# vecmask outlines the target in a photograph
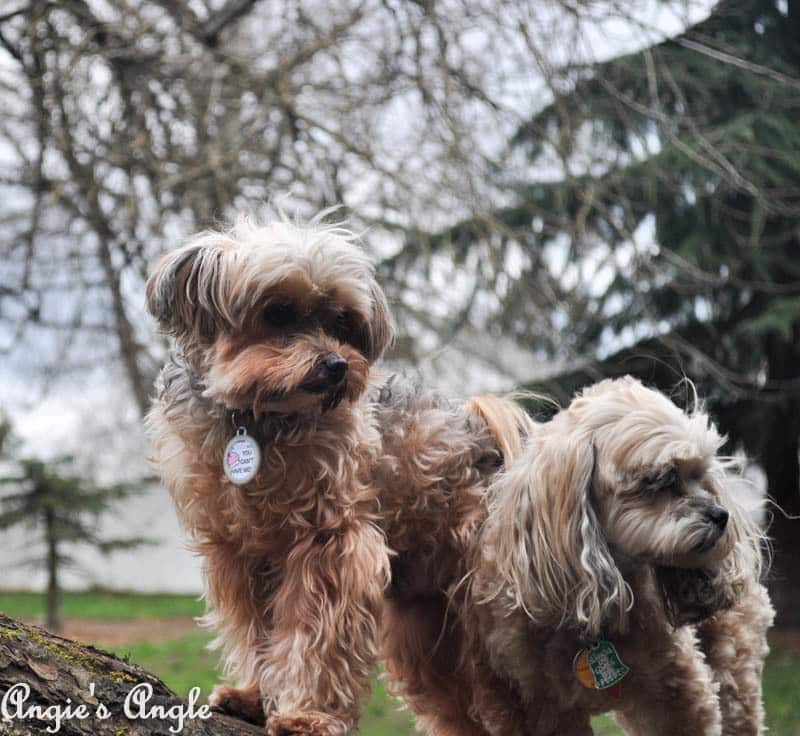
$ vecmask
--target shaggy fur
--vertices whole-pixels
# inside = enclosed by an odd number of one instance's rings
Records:
[[[461,597],[458,624],[465,634],[460,651],[463,712],[473,717],[472,734],[525,734],[529,736],[585,736],[592,733],[590,716],[612,711],[629,734],[690,734],[738,736],[763,733],[760,681],[772,609],[760,581],[762,535],[728,492],[725,463],[715,455],[723,441],[700,409],[686,415],[663,396],[628,378],[603,382],[588,389],[550,422],[536,427],[523,454],[493,483],[488,517],[473,545],[474,569],[468,594]],[[631,672],[622,680],[620,696],[584,687],[575,677],[572,664],[578,651],[601,638],[612,642]],[[429,704],[421,718],[433,721],[427,732],[441,736],[460,733],[436,717],[436,704]],[[487,681],[499,684],[487,694]]]
[[[485,396],[467,404],[450,402],[400,378],[369,375],[391,337],[387,307],[368,260],[342,228],[279,222],[260,228],[243,221],[229,232],[202,234],[163,260],[148,283],[148,307],[178,347],[159,379],[159,396],[147,420],[157,465],[206,568],[209,627],[215,628],[233,686],[218,687],[212,701],[229,712],[266,724],[271,735],[343,736],[354,729],[381,643],[391,681],[432,736],[493,736],[590,733],[589,714],[613,709],[632,733],[756,734],[762,727],[760,676],[772,610],[759,582],[760,536],[726,493],[724,465],[714,457],[721,441],[703,414],[684,415],[665,399],[630,380],[599,384],[547,425],[534,425],[516,405]],[[619,701],[579,686],[570,669],[577,649],[601,636],[612,640],[631,669]],[[262,464],[254,481],[238,487],[221,472],[224,447],[240,425],[262,446]],[[347,364],[345,373],[333,375],[330,361]],[[509,469],[488,489],[505,461]]]
[[[533,423],[514,402],[495,397],[481,397],[466,403],[454,403],[398,381],[391,396],[379,395],[375,402],[383,445],[374,476],[382,504],[383,525],[393,551],[392,580],[384,611],[382,653],[393,690],[411,707],[422,730],[437,735],[480,736],[484,733],[473,717],[472,709],[477,689],[485,693],[485,702],[495,710],[483,712],[507,734],[513,734],[512,696],[507,687],[478,662],[457,669],[465,634],[452,600],[469,573],[471,550],[487,512],[487,486],[498,470],[516,454]]]
[[[279,221],[262,228],[243,221],[230,231],[201,234],[162,260],[147,284],[148,307],[165,331],[176,338],[178,349],[161,374],[158,398],[146,420],[158,467],[196,550],[204,559],[208,608],[206,623],[216,631],[229,677],[237,679],[238,689],[218,688],[212,702],[258,721],[266,717],[270,735],[345,736],[355,724],[377,655],[380,608],[389,577],[389,552],[379,522],[380,505],[369,477],[381,442],[366,397],[370,364],[379,358],[392,336],[386,302],[373,277],[371,264],[346,230],[317,224],[306,228]],[[238,427],[243,425],[262,447],[262,463],[255,479],[242,487],[229,483],[222,470],[223,449]]]
[[[449,588],[467,573],[470,546],[486,514],[486,489],[505,458],[518,451],[531,422],[511,401],[485,396],[467,404],[451,402],[399,376],[368,375],[390,338],[386,301],[373,279],[371,267],[346,230],[316,225],[302,228],[281,221],[260,229],[245,222],[226,233],[206,233],[164,258],[148,282],[148,305],[165,330],[176,338],[178,349],[161,374],[158,399],[147,419],[157,465],[205,567],[209,624],[223,650],[227,676],[238,685],[217,687],[211,702],[230,713],[267,726],[269,733],[341,736],[354,727],[381,639],[401,693],[413,704],[446,702],[454,733],[466,733],[459,682],[450,676],[452,660],[447,641],[461,642],[462,631],[445,626]],[[240,487],[228,482],[221,469],[225,444],[242,424],[262,447],[262,465],[254,481]],[[345,381],[328,386],[321,384],[321,364],[332,355],[348,361]]]

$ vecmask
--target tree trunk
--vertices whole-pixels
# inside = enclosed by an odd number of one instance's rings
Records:
[[[176,730],[180,724],[178,708],[188,709],[189,705],[178,697],[153,675],[106,652],[59,637],[37,627],[25,625],[0,613],[0,732],[5,736],[41,736],[56,727],[56,708],[72,707],[72,714],[63,714],[59,734],[66,736],[167,736],[177,732],[190,736],[250,736],[264,733],[263,729],[218,713],[202,713],[207,719],[198,714],[199,705],[194,706],[194,713],[185,717],[182,731]],[[125,714],[125,700],[134,701],[137,693],[145,694],[148,686],[152,693],[141,710],[134,702]],[[24,695],[26,686],[30,692],[18,711],[17,699]],[[32,706],[39,706],[38,712],[25,714]],[[107,709],[108,717],[103,719],[101,704]],[[85,709],[84,713],[74,713],[81,704]],[[154,707],[163,709],[161,713],[154,713]]]
[[[777,412],[771,423],[772,427],[770,440],[763,453],[764,468],[767,475],[768,492],[781,509],[771,509],[773,519],[768,531],[773,547],[773,559],[768,582],[769,589],[777,612],[776,626],[800,626],[800,518],[800,464],[798,457],[798,439],[795,425],[794,411],[790,411],[788,416],[783,412]]]
[[[47,576],[48,574],[46,601],[46,627],[54,632],[61,629],[60,612],[60,593],[58,579],[58,545],[55,527],[55,513],[53,508],[49,507],[45,510],[45,533],[47,548]]]

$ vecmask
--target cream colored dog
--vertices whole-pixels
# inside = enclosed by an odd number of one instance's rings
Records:
[[[631,378],[602,382],[586,390],[550,422],[526,427],[526,448],[505,453],[507,466],[488,487],[485,521],[469,540],[464,578],[453,578],[447,589],[451,605],[436,621],[428,609],[428,630],[441,633],[424,657],[419,646],[385,650],[387,669],[428,736],[590,736],[592,715],[611,711],[628,733],[644,736],[751,736],[763,732],[761,676],[773,610],[761,581],[762,534],[730,493],[730,464],[716,455],[723,440],[701,409],[684,414],[668,399]],[[491,422],[499,441],[515,434],[511,422]]]
[[[580,736],[591,735],[590,716],[611,711],[628,732],[637,734],[742,736],[762,733],[761,673],[773,611],[760,579],[762,535],[730,493],[726,463],[716,455],[723,440],[702,410],[683,413],[668,399],[631,378],[604,381],[584,391],[568,408],[535,430],[525,452],[491,488],[492,505],[478,545],[470,605],[464,606],[465,624],[494,673],[519,693],[521,718],[526,735]]]

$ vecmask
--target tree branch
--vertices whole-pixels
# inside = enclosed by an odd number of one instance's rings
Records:
[[[230,0],[218,11],[210,16],[206,21],[201,24],[200,33],[207,44],[215,47],[219,35],[225,27],[234,22],[248,13],[258,0]]]
[[[52,709],[49,716],[40,712],[38,718],[12,717],[11,721],[0,722],[0,731],[6,736],[30,736],[44,734],[48,727],[55,728],[55,707],[66,708],[69,700],[74,712],[78,706],[85,705],[87,716],[83,718],[65,714],[59,733],[66,736],[160,736],[175,732],[178,723],[177,710],[189,706],[157,678],[148,672],[107,652],[60,637],[40,628],[23,624],[0,613],[0,698],[16,685],[16,690],[6,698],[11,701],[28,687],[30,692],[24,707],[39,706]],[[187,717],[181,732],[187,736],[240,736],[263,735],[263,729],[212,711],[209,718]],[[168,717],[146,718],[134,707],[133,718],[126,717],[124,710],[125,700],[137,685],[153,689],[144,716],[152,713],[155,706],[164,707]],[[108,719],[98,719],[98,709],[101,703],[108,709]],[[14,713],[16,709],[7,703],[5,707]]]

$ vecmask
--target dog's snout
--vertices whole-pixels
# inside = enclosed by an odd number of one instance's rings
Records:
[[[345,359],[338,355],[331,355],[326,358],[322,364],[327,378],[330,383],[335,385],[341,382],[344,378],[348,369],[348,364]]]
[[[721,529],[724,529],[727,524],[729,517],[729,512],[723,507],[715,505],[705,512],[709,521]]]
[[[316,364],[303,386],[306,391],[319,394],[326,394],[333,390],[338,390],[345,380],[348,370],[348,361],[336,353],[329,353]]]

